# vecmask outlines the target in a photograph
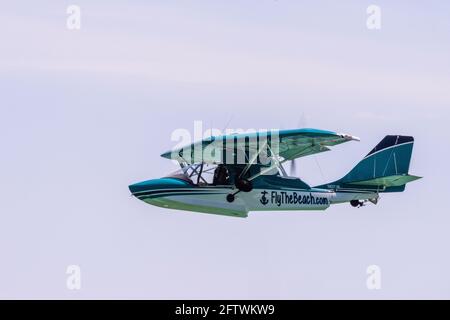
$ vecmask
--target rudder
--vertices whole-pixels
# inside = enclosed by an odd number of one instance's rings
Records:
[[[380,192],[402,192],[406,183],[419,179],[420,177],[409,175],[409,170],[414,141],[413,136],[388,135],[369,152],[364,159],[359,162],[349,173],[339,180],[327,185],[328,187],[337,186],[351,188],[359,188],[376,189]]]

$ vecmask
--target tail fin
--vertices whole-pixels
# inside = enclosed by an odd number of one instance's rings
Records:
[[[421,178],[408,174],[414,141],[414,138],[410,136],[388,135],[361,161],[346,175],[337,181],[326,186],[331,187],[332,185],[346,188],[363,189],[375,189],[380,192],[399,192],[404,191],[406,182],[407,183]]]

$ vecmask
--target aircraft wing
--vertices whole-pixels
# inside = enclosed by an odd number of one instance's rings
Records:
[[[290,160],[330,150],[329,147],[353,140],[359,141],[359,138],[346,134],[342,134],[334,132],[316,129],[294,129],[290,130],[285,130],[262,132],[245,133],[211,137],[202,140],[187,146],[163,153],[162,157],[190,164],[203,162],[208,163],[224,163],[225,153],[230,151],[236,153],[240,150],[250,154],[250,151],[257,152],[258,148],[261,148],[261,141],[267,138],[268,144],[272,146],[271,151],[276,155],[281,157],[286,160]],[[246,163],[250,162],[250,157],[246,157]],[[277,141],[277,148],[274,148],[275,140]]]

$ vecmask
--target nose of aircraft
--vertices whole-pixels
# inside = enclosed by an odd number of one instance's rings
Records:
[[[181,180],[173,178],[163,178],[159,179],[154,179],[141,182],[135,184],[129,185],[129,189],[132,194],[136,196],[144,193],[149,192],[160,190],[162,191],[170,189],[184,188],[191,185],[186,181]]]

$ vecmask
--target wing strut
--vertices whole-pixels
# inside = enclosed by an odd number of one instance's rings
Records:
[[[267,145],[267,140],[265,140],[263,145],[260,147],[259,151],[255,153],[252,157],[249,162],[239,176],[239,178],[242,178],[248,171],[251,166],[252,165],[253,165],[258,157]],[[268,147],[269,149],[270,151],[270,147]]]
[[[282,165],[285,162],[289,160],[284,158],[281,162],[278,158],[275,154],[274,156],[268,145],[270,151],[273,156],[271,157],[273,164],[247,179],[242,178],[243,174],[241,174],[235,184],[238,189],[232,193],[228,194],[226,198],[229,203],[233,202],[237,194],[242,191],[249,192],[253,189],[252,184],[252,180],[256,179],[256,178],[269,172],[276,168],[280,170],[284,176],[288,176]],[[261,151],[257,153],[256,157],[252,158],[252,162],[249,163],[243,171],[247,172],[251,164],[255,161],[257,157],[261,152]]]

